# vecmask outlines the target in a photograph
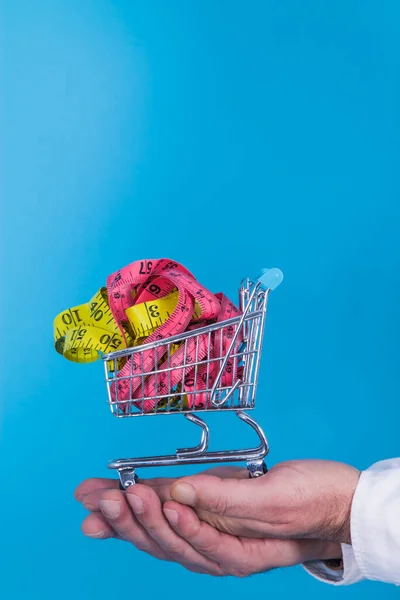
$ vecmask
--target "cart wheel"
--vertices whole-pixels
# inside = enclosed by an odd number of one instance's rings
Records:
[[[136,474],[135,473],[135,469],[122,469],[117,472],[119,472],[120,484],[120,488],[121,490],[125,490],[131,486],[132,485],[136,484],[139,480]]]
[[[262,460],[258,461],[255,461],[249,462],[248,461],[247,466],[249,473],[249,478],[256,478],[261,476],[267,473],[268,469],[266,463]]]

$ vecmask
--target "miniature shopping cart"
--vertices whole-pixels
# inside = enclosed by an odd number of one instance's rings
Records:
[[[121,486],[124,490],[138,481],[135,472],[138,467],[170,466],[207,463],[246,462],[250,477],[257,477],[267,472],[264,460],[269,450],[267,438],[259,425],[246,412],[255,408],[255,403],[266,313],[269,293],[281,283],[283,276],[279,269],[264,269],[257,280],[244,279],[239,290],[240,315],[227,320],[215,323],[162,340],[108,354],[103,356],[109,404],[112,414],[121,418],[144,416],[180,415],[201,428],[201,440],[196,447],[177,449],[175,454],[114,460],[107,467],[118,470]],[[251,449],[208,451],[210,433],[208,425],[197,413],[234,411],[241,420],[249,425],[258,435],[260,445]],[[167,373],[168,382],[172,371],[171,358],[178,345],[184,347],[184,359],[180,367],[182,371],[182,385],[169,385],[157,390],[152,398],[144,395],[144,382],[151,377]],[[121,376],[120,363],[128,360],[135,354],[158,349],[163,357],[162,368],[157,360],[153,369]],[[144,396],[120,400],[113,392],[121,379],[132,381],[139,377]],[[215,357],[209,352],[199,360],[198,349],[200,339],[204,341],[205,334],[208,338],[208,349],[214,339],[229,339],[229,346]],[[184,384],[189,358],[185,351],[189,343],[196,348],[195,359],[191,358],[190,369],[192,374],[190,391]],[[200,369],[207,374],[203,379],[204,383],[198,387]],[[229,368],[234,375],[230,380],[225,376]],[[213,368],[216,375],[210,380],[208,374]],[[149,411],[144,408],[152,400],[153,408]],[[201,396],[203,402],[199,406],[195,399]]]

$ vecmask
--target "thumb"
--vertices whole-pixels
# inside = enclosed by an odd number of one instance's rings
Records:
[[[204,475],[196,475],[178,480],[172,487],[170,493],[172,498],[179,503],[191,506],[197,510],[201,510],[228,517],[259,518],[265,508],[266,496],[266,483],[264,477],[253,479],[222,479],[216,476]]]

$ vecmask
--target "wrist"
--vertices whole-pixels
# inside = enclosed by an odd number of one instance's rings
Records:
[[[354,494],[358,484],[361,472],[352,467],[349,467],[345,478],[340,482],[341,488],[336,494],[335,502],[336,506],[336,513],[334,517],[334,524],[331,538],[336,542],[348,544],[351,545],[351,510]]]
[[[337,542],[325,542],[320,551],[320,556],[319,554],[318,559],[326,563],[331,561],[333,565],[333,563],[338,561],[342,562],[342,552],[341,543]]]
[[[308,562],[321,561],[325,562],[334,561],[342,561],[342,553],[341,544],[337,542],[322,540],[304,540],[307,549],[305,553],[306,558],[304,558],[304,562]]]

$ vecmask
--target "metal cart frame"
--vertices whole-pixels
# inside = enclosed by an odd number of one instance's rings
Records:
[[[158,341],[104,355],[103,359],[109,404],[112,414],[119,418],[168,415],[183,415],[188,420],[201,428],[201,439],[196,447],[176,449],[175,454],[156,456],[118,459],[110,462],[107,467],[118,471],[122,488],[126,489],[137,482],[136,469],[142,467],[169,466],[231,462],[246,462],[250,477],[257,477],[268,471],[264,461],[269,451],[268,441],[261,427],[246,412],[255,408],[256,394],[269,293],[281,283],[283,276],[279,269],[264,269],[259,278],[254,281],[246,278],[239,289],[240,316],[206,326]],[[259,443],[256,447],[247,449],[209,451],[210,430],[206,422],[196,413],[234,411],[241,420],[249,425],[258,435]],[[179,367],[182,372],[182,385],[160,389],[153,396],[137,395],[133,398],[121,399],[112,390],[118,390],[118,382],[122,379],[133,381],[139,376],[141,387],[144,393],[146,379],[167,373],[168,382],[172,371],[176,374],[177,366],[171,366],[171,357],[178,346],[184,346],[184,362]],[[121,376],[118,365],[138,353],[143,353],[150,350],[159,358],[163,358],[163,368],[157,359],[153,370]],[[192,389],[188,391],[183,384],[189,367],[194,375]],[[196,346],[196,357],[190,364],[186,351],[189,341]],[[203,340],[208,337],[207,355],[199,357],[199,340]],[[220,346],[214,357],[210,350],[217,333]],[[197,388],[198,375],[201,368],[206,382]],[[153,401],[154,407],[150,412],[144,408],[149,401]],[[223,351],[222,338],[231,342]],[[210,380],[209,373],[213,368],[216,375]],[[196,403],[201,396],[202,406]]]

